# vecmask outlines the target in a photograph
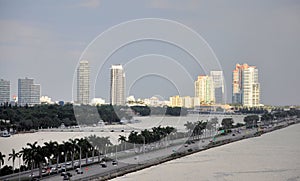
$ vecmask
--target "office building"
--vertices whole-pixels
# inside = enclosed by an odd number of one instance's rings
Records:
[[[212,71],[211,70],[210,75],[213,81],[215,96],[215,103],[218,104],[223,104],[225,103],[224,96],[225,95],[224,92],[224,78],[223,71]]]
[[[4,80],[5,79],[0,79],[0,104],[3,103],[1,104],[8,102],[10,102],[10,81]]]
[[[28,106],[32,106],[38,104],[40,104],[40,102],[41,88],[39,84],[34,84],[34,79],[30,79],[26,77],[25,79],[18,79],[18,104],[22,106],[24,106],[27,104]]]
[[[89,104],[90,96],[90,71],[89,62],[86,60],[81,60],[77,69],[77,103],[80,104]]]
[[[200,100],[200,105],[210,105],[215,103],[215,97],[214,86],[213,81],[211,76],[201,75],[197,79],[194,84],[195,88],[195,97],[198,97]]]
[[[113,105],[125,105],[125,74],[122,65],[118,64],[119,65],[112,65],[111,68],[111,76],[110,93],[110,103]]]

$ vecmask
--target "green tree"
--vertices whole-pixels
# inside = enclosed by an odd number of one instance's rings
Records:
[[[248,115],[250,116],[246,116],[244,119],[245,124],[246,122],[246,128],[252,128],[257,127],[257,123],[259,120],[259,116],[257,115]]]
[[[18,158],[19,154],[19,153],[14,150],[16,149],[12,149],[12,152],[9,154],[8,161],[11,159],[12,159],[13,165],[13,172],[14,174],[15,164],[15,159]]]
[[[224,118],[221,123],[222,127],[226,130],[230,129],[234,126],[233,125],[234,122],[232,118]]]
[[[1,174],[2,165],[4,165],[4,161],[5,155],[0,152],[0,176]]]

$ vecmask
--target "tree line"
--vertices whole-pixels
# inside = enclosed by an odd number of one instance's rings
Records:
[[[186,115],[188,111],[184,108],[160,107],[136,106],[129,107],[125,106],[121,106],[103,105],[99,106],[81,105],[79,106],[70,104],[60,105],[56,104],[46,105],[36,105],[31,107],[27,106],[22,107],[17,105],[13,106],[9,104],[0,104],[0,130],[9,129],[11,128],[17,131],[28,131],[33,129],[36,130],[41,128],[45,129],[50,128],[57,128],[62,125],[62,123],[66,126],[75,126],[79,124],[91,125],[96,124],[101,120],[109,124],[121,122],[119,121],[123,118],[129,120],[135,115],[145,116],[154,115],[166,115],[175,116]]]

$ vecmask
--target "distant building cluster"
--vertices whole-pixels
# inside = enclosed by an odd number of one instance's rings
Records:
[[[214,71],[210,71],[210,75],[199,75],[194,83],[194,96],[184,96],[176,95],[172,96],[166,101],[154,96],[150,98],[137,99],[133,96],[125,97],[125,72],[121,64],[111,65],[110,72],[110,99],[109,104],[116,105],[126,105],[131,106],[135,105],[160,107],[165,106],[191,108],[224,106],[225,105],[224,78],[223,71],[216,70]],[[247,64],[236,64],[235,68],[232,73],[232,103],[235,104],[247,107],[255,107],[262,106],[260,103],[260,88],[258,70],[256,66],[250,66]],[[18,105],[25,106],[25,105],[32,106],[38,104],[52,104],[54,103],[49,96],[41,96],[41,88],[40,84],[35,84],[33,79],[27,77],[18,79],[18,97],[14,96],[13,100],[10,99],[10,81],[2,79],[0,79],[0,103],[5,103],[9,102],[13,103],[17,102]],[[81,60],[77,69],[77,87],[76,85],[77,97],[76,104],[88,104],[96,106],[99,105],[107,104],[103,98],[96,98],[90,99],[90,68],[88,60]]]

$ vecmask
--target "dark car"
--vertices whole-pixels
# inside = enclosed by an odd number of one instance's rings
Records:
[[[118,166],[118,162],[115,160],[113,160],[112,163],[112,165],[116,166],[117,164]]]
[[[104,161],[103,160],[100,164],[100,165],[102,168],[106,168],[107,166],[106,162]]]
[[[64,175],[63,180],[70,180],[70,179],[68,175]]]

